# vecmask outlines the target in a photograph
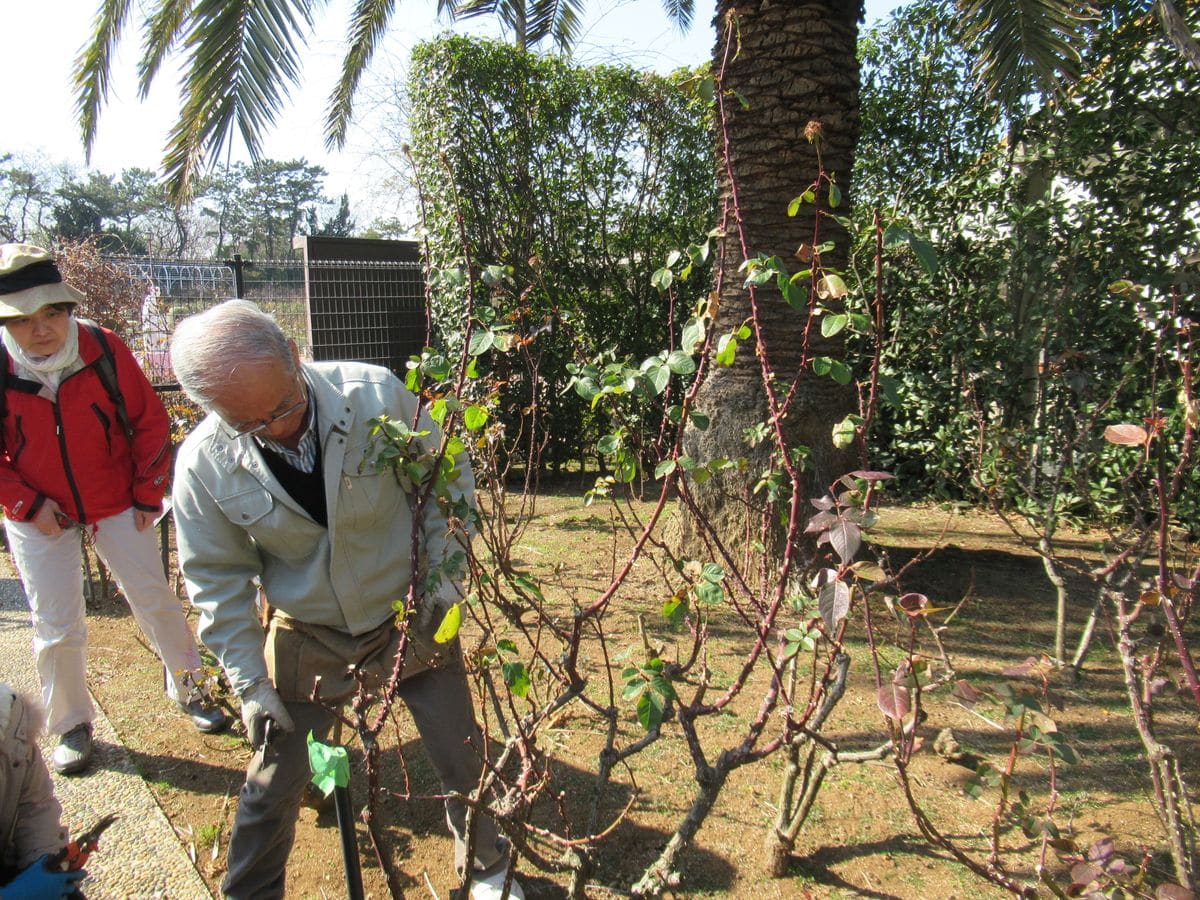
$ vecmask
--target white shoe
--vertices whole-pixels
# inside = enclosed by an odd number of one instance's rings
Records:
[[[489,876],[478,878],[472,881],[470,893],[472,900],[501,900],[503,893],[503,888],[508,870],[504,869]],[[525,900],[525,896],[519,881],[515,876],[511,879],[508,896],[512,900]]]

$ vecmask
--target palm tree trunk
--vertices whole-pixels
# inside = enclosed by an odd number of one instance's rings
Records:
[[[722,209],[736,211],[726,219],[717,278],[720,302],[713,327],[718,335],[740,327],[753,313],[741,266],[747,256],[778,255],[793,272],[803,267],[794,254],[800,246],[813,244],[816,216],[810,203],[795,217],[788,217],[788,204],[811,186],[819,170],[817,148],[804,136],[811,121],[820,125],[820,160],[847,197],[859,126],[859,69],[855,52],[862,2],[737,2],[720,0],[715,21],[719,37],[714,56],[714,71],[724,71],[724,121],[718,121],[718,140],[729,156],[719,175]],[[712,426],[704,431],[689,429],[684,450],[699,462],[747,457],[750,464],[744,471],[730,471],[691,489],[697,505],[729,546],[744,546],[747,534],[759,536],[753,489],[777,448],[767,439],[751,450],[743,439],[745,429],[767,421],[770,414],[759,356],[748,341],[731,367],[712,369],[697,398],[696,409],[712,417]],[[823,339],[816,328],[805,342],[807,311],[793,309],[773,286],[759,288],[757,310],[764,344],[759,349],[777,376],[776,389],[784,397],[795,378],[801,383],[782,423],[787,443],[809,447],[807,491],[819,493],[851,467],[850,453],[834,448],[830,431],[855,405],[854,389],[813,375],[808,360],[815,355],[841,357],[841,338]],[[836,248],[820,257],[824,266],[842,267],[847,257],[847,235],[830,219],[822,216],[817,242],[834,241]],[[683,550],[697,546],[697,532],[691,516],[677,520]],[[728,56],[723,35],[733,34]]]

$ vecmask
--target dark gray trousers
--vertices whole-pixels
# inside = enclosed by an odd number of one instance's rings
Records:
[[[314,703],[287,701],[286,706],[296,726],[292,733],[276,732],[272,742],[253,756],[243,787],[228,850],[228,872],[222,888],[224,895],[235,900],[265,900],[284,896],[285,868],[294,837],[303,788],[310,778],[306,738],[310,729],[318,740],[326,740],[334,719],[327,709]],[[482,767],[479,752],[483,745],[475,720],[470,692],[460,664],[426,671],[401,681],[398,694],[408,707],[445,792],[471,793],[477,788]],[[507,845],[490,816],[475,815],[474,870],[488,874],[506,863]],[[454,835],[456,872],[464,872],[466,851],[466,806],[459,800],[446,801],[447,820]]]

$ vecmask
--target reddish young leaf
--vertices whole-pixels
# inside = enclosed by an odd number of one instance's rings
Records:
[[[898,722],[902,720],[910,711],[909,692],[907,688],[900,685],[885,682],[877,691],[877,704],[882,713],[888,718]]]
[[[924,608],[928,606],[929,600],[924,594],[913,592],[908,592],[899,597],[897,603],[902,610],[910,617],[914,618],[921,615]]]
[[[978,702],[982,698],[982,694],[977,690],[966,680],[960,679],[956,683],[951,695],[958,699],[967,707],[971,707]]]

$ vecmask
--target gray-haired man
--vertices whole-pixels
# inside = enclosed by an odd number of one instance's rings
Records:
[[[302,791],[308,777],[306,735],[326,736],[334,720],[327,706],[342,703],[357,689],[351,671],[365,671],[378,682],[390,676],[400,639],[392,603],[405,597],[414,578],[420,595],[425,572],[412,572],[413,498],[389,468],[378,466],[367,422],[382,415],[430,431],[421,441],[426,449],[437,447],[438,429],[397,377],[383,368],[355,363],[301,363],[296,346],[271,318],[246,301],[228,301],[180,323],[172,340],[172,364],[184,391],[210,413],[179,448],[173,490],[180,564],[205,643],[216,653],[242,703],[242,715],[255,747],[231,836],[224,892],[232,898],[280,897]],[[482,748],[457,642],[438,646],[428,638],[461,590],[452,578],[422,598],[399,688],[447,792],[469,793],[479,784]],[[507,846],[488,815],[476,816],[473,898],[500,898],[507,867]],[[464,541],[438,500],[429,498],[417,527],[423,568],[435,568],[452,558]],[[455,865],[461,874],[466,864],[465,807],[458,801],[447,801],[447,817],[455,837]],[[465,460],[448,488],[449,500],[473,500],[473,480]],[[256,612],[257,579],[273,609],[265,640]],[[272,741],[261,743],[267,719],[277,726]],[[524,897],[514,879],[510,896]],[[310,702],[316,687],[321,703]]]

